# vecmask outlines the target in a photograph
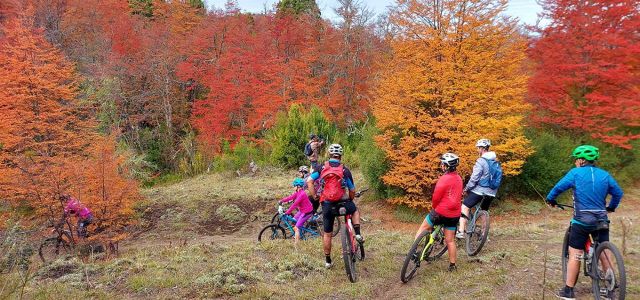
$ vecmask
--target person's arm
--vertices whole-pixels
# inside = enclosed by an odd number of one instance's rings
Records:
[[[294,202],[285,213],[286,214],[291,214],[295,209],[299,207],[301,202],[303,198],[304,191],[300,192],[296,192],[293,196],[295,196],[295,200]]]
[[[442,178],[441,178],[437,181],[432,197],[432,207],[435,209],[439,204],[446,191],[446,185],[442,182]]]
[[[344,170],[344,177],[345,183],[348,189],[349,193],[349,199],[353,200],[354,198],[355,200],[355,185],[352,174],[349,169],[345,167]]]
[[[472,174],[464,190],[465,191],[469,191],[476,187],[481,177],[483,168],[482,165],[483,158],[479,158],[474,165],[473,169]]]
[[[307,177],[307,189],[306,194],[307,192],[308,197],[313,198],[315,195],[315,190],[314,181],[318,179],[320,176],[320,175],[319,171],[314,171],[312,174]]]
[[[574,170],[576,169],[573,169],[567,173],[554,187],[549,193],[546,198],[547,202],[552,203],[550,204],[556,203],[556,199],[560,194],[569,189],[573,187],[574,183]]]
[[[294,193],[282,199],[278,202],[279,204],[286,203],[290,202],[295,199],[296,193]]]
[[[608,179],[609,185],[608,193],[612,195],[612,197],[607,207],[607,211],[613,212],[617,208],[624,193],[616,181],[611,175]]]

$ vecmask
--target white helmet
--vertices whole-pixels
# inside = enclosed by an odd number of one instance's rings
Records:
[[[489,139],[483,139],[485,138],[478,140],[475,146],[478,147],[482,147],[486,148],[492,145]]]
[[[331,144],[328,149],[328,153],[331,155],[338,155],[342,156],[343,152],[343,149],[341,145],[339,144]]]
[[[440,158],[441,163],[447,166],[448,167],[454,167],[458,166],[459,162],[459,158],[456,154],[452,153],[444,153]]]
[[[300,166],[298,170],[300,172],[310,173],[309,172],[309,168],[306,166]]]

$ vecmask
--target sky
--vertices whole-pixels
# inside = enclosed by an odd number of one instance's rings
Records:
[[[537,19],[537,13],[541,12],[541,8],[536,2],[536,0],[509,0],[509,2],[506,14],[517,17],[524,23],[534,25]],[[243,11],[256,13],[264,11],[264,8],[270,9],[279,0],[237,0],[239,6]],[[335,19],[333,8],[337,6],[337,0],[316,0],[320,8],[324,18]],[[388,6],[396,1],[391,0],[362,0],[366,5],[377,14],[384,12]],[[226,0],[204,0],[208,7],[223,8]]]

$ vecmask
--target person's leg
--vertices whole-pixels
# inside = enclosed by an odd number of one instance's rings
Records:
[[[460,225],[458,229],[458,230],[460,233],[464,233],[466,228],[467,223],[467,219],[461,217],[459,223],[460,221]],[[465,216],[469,217],[470,208],[462,204],[461,209],[462,214],[467,215]]]
[[[456,261],[457,254],[457,250],[455,240],[455,227],[450,229],[450,227],[444,230],[445,236],[445,241],[447,245],[448,249],[450,264],[451,265],[455,265]]]
[[[462,213],[470,218],[473,217],[469,215],[470,209],[482,200],[482,196],[476,194],[472,192],[469,192],[463,202],[461,209]],[[456,236],[459,238],[464,238],[463,233],[466,231],[467,219],[463,218],[460,218],[460,225],[458,229],[459,231]]]
[[[431,225],[427,219],[429,216],[427,215],[423,221],[415,235],[414,240],[417,239],[420,234],[425,231],[431,232],[433,229],[433,225]]]
[[[328,269],[332,264],[331,257],[331,246],[333,225],[334,221],[334,217],[332,211],[331,203],[327,202],[322,202],[323,218],[323,232],[324,230],[323,239],[323,249],[325,256],[326,261],[325,265]]]
[[[351,218],[353,225],[356,237],[356,239],[360,242],[364,242],[364,238],[362,237],[360,223],[360,213],[355,204],[353,201],[349,201],[345,203],[345,207],[347,211],[347,214],[351,214]]]
[[[584,252],[584,251],[580,249],[576,249],[572,247],[569,247],[569,256],[567,264],[567,276],[565,284],[572,289],[574,287],[577,281],[579,271],[580,267],[580,261]]]

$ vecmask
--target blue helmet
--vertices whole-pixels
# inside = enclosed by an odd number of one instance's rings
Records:
[[[304,185],[304,180],[301,178],[297,178],[295,179],[294,179],[293,183],[292,183],[294,187],[303,187]]]

